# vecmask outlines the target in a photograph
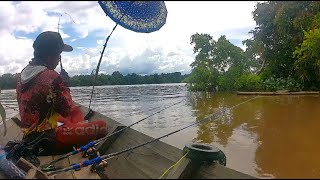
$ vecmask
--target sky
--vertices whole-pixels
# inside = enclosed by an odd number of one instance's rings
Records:
[[[137,33],[118,26],[111,36],[104,54],[99,73],[111,74],[115,71],[119,71],[124,75],[128,73],[147,74],[180,72],[185,75],[191,72],[190,64],[194,61],[193,47],[190,43],[190,35],[197,33],[209,33],[216,41],[222,34],[235,45],[245,49],[241,41],[253,37],[248,32],[256,27],[252,14],[257,1],[164,1],[168,12],[166,23],[160,30],[150,33]],[[7,73],[19,73],[33,57],[33,50],[32,45],[37,35],[44,31],[58,31],[58,24],[60,16],[59,30],[65,43],[74,47],[73,52],[62,52],[62,63],[65,70],[72,76],[82,74],[90,74],[97,66],[106,38],[110,33],[115,24],[104,12],[97,1],[24,1],[20,2],[14,1],[0,1],[0,75]],[[55,69],[60,73],[60,65]]]

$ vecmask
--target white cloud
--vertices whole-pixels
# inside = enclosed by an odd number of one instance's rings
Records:
[[[71,2],[64,2],[54,9],[54,8],[49,9],[55,12],[57,8],[63,15],[61,19],[61,20],[65,20],[61,23],[67,23],[74,28],[80,38],[84,38],[88,36],[90,32],[96,31],[99,30],[104,31],[108,31],[113,23],[110,19],[106,18],[106,17],[103,11],[100,7],[97,1],[80,2],[75,2],[69,1]]]
[[[102,40],[97,40],[97,45],[104,45],[104,41]]]
[[[20,72],[23,67],[23,65],[19,63],[11,62],[10,63],[6,65],[0,66],[0,74],[10,73],[14,74],[16,73],[20,73]]]
[[[251,37],[247,32],[255,27],[255,22],[253,21],[251,13],[254,9],[255,2],[246,1],[238,2],[234,1],[218,2],[213,1],[211,2],[196,1],[192,2],[180,2],[165,2],[167,7],[168,13],[166,24],[158,31],[149,34],[133,32],[122,27],[118,26],[111,37],[107,47],[105,51],[101,67],[101,72],[110,73],[116,70],[121,70],[125,72],[148,73],[153,73],[172,72],[179,71],[185,73],[190,71],[190,65],[194,59],[192,48],[190,44],[190,36],[195,33],[206,33],[211,34],[215,40],[221,35],[225,34],[227,39],[231,39],[240,44],[235,44],[243,48],[245,47],[239,42]],[[33,51],[32,47],[33,39],[28,39],[28,33],[40,32],[48,30],[56,32],[60,15],[60,31],[63,38],[78,44],[73,46],[77,53],[69,53],[63,54],[63,65],[70,74],[89,73],[93,70],[98,63],[105,39],[109,34],[115,24],[110,18],[105,15],[98,2],[73,1],[45,2],[0,2],[0,42],[7,42],[0,44],[0,74],[8,72],[19,71],[29,62],[33,55]],[[94,43],[89,45],[81,38],[95,38]],[[27,33],[26,35],[17,35],[18,32]],[[77,33],[69,33],[71,28]]]
[[[32,58],[33,53],[33,49],[32,47],[33,41],[29,39],[19,39],[8,33],[2,33],[0,36],[0,68],[6,70],[8,70],[8,72],[13,72],[1,66],[6,65],[8,65],[13,62],[18,63],[24,65]]]

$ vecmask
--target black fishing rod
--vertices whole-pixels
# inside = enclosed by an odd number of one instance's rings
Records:
[[[60,15],[58,23],[58,33],[59,33],[60,19],[60,18],[64,15],[60,13]],[[61,59],[61,56],[59,60],[60,61],[60,65],[61,71],[63,71],[63,67]],[[71,15],[65,12],[64,13],[66,14],[71,18],[72,22],[76,24],[74,20],[71,16]]]
[[[116,28],[118,24],[116,24],[107,38],[105,43],[104,46],[103,50],[102,50],[100,58],[97,66],[96,71],[93,82],[93,88],[92,88],[90,100],[89,105],[89,110],[92,110],[90,109],[93,95],[94,88],[95,86],[95,82],[97,78],[98,74],[102,59],[104,52],[110,37]]]
[[[63,70],[62,62],[61,59],[61,55],[59,60],[60,62],[61,73]],[[59,33],[60,19],[62,16],[62,15],[61,13],[59,18],[58,25],[58,33]]]
[[[101,62],[102,62],[102,58],[106,47],[109,40],[109,39],[116,28],[118,24],[119,23],[116,23],[108,37],[107,36],[106,41],[103,47],[103,50],[102,50],[100,58],[97,66],[96,71],[93,82],[93,88],[92,88],[90,100],[89,105],[89,112],[88,114],[92,113],[92,110],[90,109],[93,95],[94,88],[95,86],[95,82],[97,78]],[[125,14],[124,12],[119,20],[120,21],[121,21]],[[126,10],[128,10],[130,8],[134,1],[132,1],[130,5]]]
[[[95,158],[90,160],[86,160],[80,163],[72,165],[72,166],[54,171],[52,171],[47,175],[53,175],[57,173],[70,171],[71,170],[78,170],[82,168],[80,167],[85,167],[90,165],[97,164],[101,163],[104,159],[105,160],[112,158],[116,156],[135,149],[141,147],[159,140],[165,137],[167,137],[183,130],[198,124],[200,124],[211,119],[214,116],[218,116],[216,119],[220,118],[222,113],[221,112],[219,113],[214,113],[211,115],[203,119],[193,123],[185,127],[179,129],[167,134],[157,138],[138,145],[124,150],[113,153],[107,154],[108,155],[99,156]],[[254,99],[258,97],[259,96],[256,96],[252,98],[236,105],[229,108],[229,110],[231,110],[237,107]],[[226,110],[222,111],[225,112],[225,111]]]
[[[46,171],[51,168],[53,168],[52,165],[68,157],[85,151],[92,147],[96,146],[101,143],[105,140],[133,126],[134,125],[139,123],[161,112],[167,109],[184,101],[186,100],[182,100],[169,106],[154,113],[138,121],[115,132],[114,132],[111,134],[102,138],[90,142],[86,145],[79,148],[67,154],[66,154],[59,158],[50,162],[49,164],[43,165],[42,170]]]

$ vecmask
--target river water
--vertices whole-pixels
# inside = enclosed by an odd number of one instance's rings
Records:
[[[177,104],[132,127],[133,128],[155,138],[183,127],[200,120],[216,112],[226,112],[223,116],[181,131],[162,140],[167,143],[182,149],[186,143],[191,142],[209,143],[221,149],[227,155],[227,166],[236,170],[261,178],[320,178],[320,145],[319,141],[320,133],[320,97],[316,95],[302,96],[272,96],[258,97],[231,109],[231,107],[246,101],[255,96],[240,96],[233,93],[202,93],[188,92],[185,84],[157,84],[155,85],[136,85],[106,86],[96,87],[91,108],[125,125],[129,125],[175,103]],[[15,116],[17,106],[15,90],[2,90],[1,101],[5,106],[8,118]],[[92,87],[76,87],[71,89],[73,100],[88,107]]]

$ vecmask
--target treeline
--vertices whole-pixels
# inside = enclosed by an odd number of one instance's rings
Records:
[[[149,75],[141,76],[143,75],[138,75],[134,73],[125,75],[123,75],[118,71],[116,71],[111,74],[113,75],[99,74],[95,83],[97,86],[108,85],[123,85],[146,84],[150,84],[173,83],[181,83],[183,79],[184,79],[189,75],[183,75],[179,72],[171,73],[166,73]],[[83,86],[92,86],[94,77],[94,75],[77,75],[70,78],[70,87]],[[8,73],[0,76],[0,89],[15,89],[16,85],[16,74],[12,74]]]
[[[320,1],[268,1],[261,3],[257,3],[252,14],[257,26],[249,32],[254,36],[242,42],[247,47],[245,51],[234,45],[223,35],[216,41],[208,34],[202,34],[196,33],[191,36],[191,44],[194,45],[193,51],[196,55],[195,60],[191,65],[192,71],[190,75],[184,82],[190,83],[190,89],[197,91],[214,91],[218,90],[229,91],[239,90],[246,91],[266,91],[287,90],[291,91],[308,90],[320,90]]]
[[[4,75],[0,76],[0,89],[15,89],[16,85],[16,74],[12,74],[8,73],[6,74],[2,74]]]
[[[146,84],[152,84],[173,83],[181,83],[183,79],[184,79],[188,76],[187,75],[183,75],[179,72],[171,73],[167,73],[148,75],[144,75],[144,76],[133,73],[132,74],[122,75],[119,71],[115,71],[110,75],[103,74],[99,74],[96,80],[95,84],[99,86],[104,85],[125,85]],[[73,76],[71,79],[71,86],[91,86],[93,82],[94,75],[76,75],[78,76]]]

